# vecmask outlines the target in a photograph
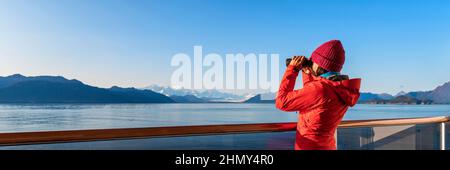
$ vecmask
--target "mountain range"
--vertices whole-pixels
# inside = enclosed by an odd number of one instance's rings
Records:
[[[219,91],[214,89],[210,90],[203,90],[181,89],[174,89],[170,87],[165,87],[156,85],[152,85],[144,88],[142,89],[146,89],[154,91],[165,95],[171,97],[184,100],[198,102],[201,100],[204,102],[238,102],[246,99],[245,96],[238,95],[230,93],[222,92]]]
[[[172,103],[176,101],[164,95],[148,90],[141,90],[133,88],[122,88],[118,87],[106,88],[100,88],[87,85],[77,80],[69,80],[60,76],[46,76],[26,77],[19,74],[5,77],[0,77],[0,103]]]
[[[400,92],[394,96],[386,94],[361,93],[360,98],[358,102],[361,103],[384,104],[450,104],[450,81],[430,91],[426,91]]]

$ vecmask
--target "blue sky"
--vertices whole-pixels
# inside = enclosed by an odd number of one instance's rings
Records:
[[[1,0],[0,5],[0,75],[4,76],[19,73],[30,76],[37,75],[60,75],[70,78],[76,78],[86,83],[102,87],[117,85],[127,87],[142,87],[154,84],[169,85],[171,74],[175,68],[170,66],[171,56],[181,52],[193,55],[193,45],[202,45],[204,53],[212,52],[221,54],[232,53],[279,53],[282,59],[295,54],[304,54],[308,56],[320,44],[331,39],[340,39],[344,45],[347,57],[343,72],[353,77],[363,78],[362,91],[397,93],[399,91],[430,90],[450,80],[450,2],[443,0],[408,0],[389,1],[385,0],[370,1],[366,0],[343,1],[319,0],[304,1],[234,0],[177,0],[152,1],[126,0]]]

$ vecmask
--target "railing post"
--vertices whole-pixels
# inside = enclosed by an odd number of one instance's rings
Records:
[[[338,146],[338,137],[337,139],[338,133],[338,128],[336,128],[334,137],[335,139],[336,150],[339,149]]]
[[[446,145],[445,147],[446,143],[445,136],[446,135],[445,128],[445,124],[447,123],[443,122],[441,123],[440,124],[440,128],[441,126],[440,133],[440,150],[444,150],[446,149]]]

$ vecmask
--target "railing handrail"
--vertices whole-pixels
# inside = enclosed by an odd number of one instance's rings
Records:
[[[360,120],[350,120],[342,121],[340,125],[339,126],[340,128],[361,127],[366,127],[387,126],[394,126],[407,125],[418,124],[437,123],[448,122],[450,121],[450,117],[446,116],[440,116],[436,117],[428,117],[408,118],[387,119],[380,119]]]
[[[297,122],[288,122],[286,123],[270,123],[248,124],[207,125],[189,126],[154,127],[142,128],[101,129],[83,130],[46,131],[26,132],[0,133],[0,145],[38,144],[44,143],[76,142],[106,140],[143,138],[160,137],[187,136],[198,135],[226,134],[243,133],[278,132],[289,131],[295,130]],[[342,121],[339,128],[361,127],[386,126],[412,125],[417,124],[450,122],[450,117],[441,116],[439,117],[407,118],[397,119],[384,119],[362,120],[352,120]]]

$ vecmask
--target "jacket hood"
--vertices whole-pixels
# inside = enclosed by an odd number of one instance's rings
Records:
[[[360,88],[361,80],[360,78],[350,79],[348,80],[334,81],[322,78],[319,78],[325,83],[335,87],[334,90],[338,96],[346,105],[350,106],[354,106],[357,102],[359,98],[360,94]]]

